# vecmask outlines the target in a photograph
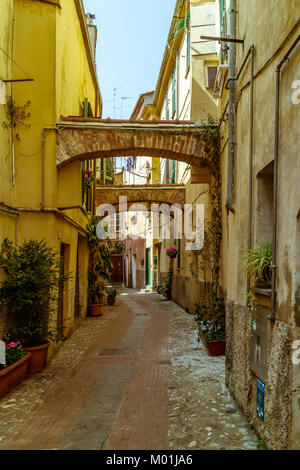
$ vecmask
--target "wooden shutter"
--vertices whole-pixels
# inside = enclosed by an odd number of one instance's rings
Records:
[[[175,113],[176,115],[177,105],[177,93],[176,74],[176,64],[175,66],[172,73],[172,119],[174,116]]]

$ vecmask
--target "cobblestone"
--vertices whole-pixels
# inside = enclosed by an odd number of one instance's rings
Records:
[[[52,386],[60,390],[65,384],[67,374],[81,359],[84,354],[96,354],[92,345],[98,344],[99,338],[106,338],[109,326],[112,322],[110,334],[116,335],[115,324],[120,327],[118,343],[123,337],[136,342],[136,338],[126,335],[130,326],[125,321],[120,325],[125,309],[133,312],[136,308],[136,316],[141,311],[140,304],[151,312],[152,322],[144,325],[145,333],[142,348],[143,355],[153,351],[154,356],[147,356],[147,374],[150,366],[154,369],[148,380],[143,364],[136,359],[132,360],[136,367],[136,372],[130,380],[131,387],[138,394],[132,402],[133,395],[127,390],[123,399],[127,402],[118,426],[116,420],[110,449],[123,448],[112,445],[121,442],[118,436],[120,430],[129,441],[123,443],[126,449],[141,448],[145,439],[139,441],[142,430],[148,432],[154,443],[153,449],[161,449],[163,444],[172,450],[186,449],[197,450],[245,450],[256,449],[256,437],[249,427],[244,417],[232,399],[225,385],[225,370],[224,357],[210,357],[202,343],[198,341],[196,326],[192,316],[187,313],[173,302],[167,301],[160,295],[151,293],[137,295],[132,291],[128,290],[120,309],[104,308],[104,316],[99,318],[85,318],[70,339],[62,343],[45,370],[40,373],[27,376],[25,381],[0,400],[0,439],[2,447],[8,435],[13,435],[16,428],[25,427],[30,414],[38,414],[40,405],[48,406],[44,397]],[[152,411],[148,421],[137,416],[131,422],[129,418],[135,415],[136,398],[143,397],[143,389],[148,398],[139,404],[144,413],[147,407]],[[157,387],[166,388],[165,417],[160,417],[161,391]],[[156,367],[165,367],[167,381],[161,382],[154,380],[157,375]],[[147,402],[156,394],[156,417],[153,417],[154,408]],[[159,424],[161,437],[158,443],[154,438],[159,435],[151,429]],[[109,361],[115,364],[123,359],[112,357]],[[155,356],[160,347],[162,356]],[[155,328],[160,324],[159,335]],[[106,346],[117,346],[108,342]],[[161,323],[165,324],[163,332]],[[114,376],[111,386],[114,387]]]
[[[46,369],[39,373],[27,375],[26,380],[6,395],[0,399],[0,440],[2,440],[15,429],[18,423],[22,422],[25,417],[30,414],[35,407],[43,402],[43,395],[50,387],[61,379],[72,366],[74,366],[84,352],[93,342],[97,338],[102,335],[105,329],[115,317],[116,313],[114,309],[103,307],[103,316],[95,318],[89,317],[84,318],[81,324],[74,332],[72,336],[61,344],[48,364]]]

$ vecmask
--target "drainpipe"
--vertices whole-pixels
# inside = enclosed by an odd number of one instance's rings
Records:
[[[44,127],[42,131],[42,186],[41,205],[42,211],[46,210],[45,209],[45,155],[46,137],[46,132],[49,131],[55,131],[59,130],[55,127]]]
[[[230,80],[229,87],[229,119],[228,142],[228,165],[227,188],[227,195],[226,206],[228,210],[234,212],[233,205],[233,187],[234,183],[233,178],[234,166],[235,144],[235,84],[234,80]],[[230,41],[229,50],[229,79],[234,79],[235,75],[236,55],[236,44]],[[230,39],[236,39],[236,0],[230,0]]]
[[[254,55],[255,47],[253,43],[250,48],[251,60],[251,75],[250,106],[250,139],[249,162],[249,203],[248,226],[248,250],[252,249],[252,217],[253,195],[253,135],[253,127],[254,113],[253,109],[254,97]],[[248,276],[247,283],[247,289],[249,293],[250,287],[250,279]]]
[[[277,241],[278,199],[278,173],[279,151],[279,124],[280,114],[280,90],[281,70],[283,65],[289,60],[289,56],[300,41],[300,34],[298,36],[284,57],[276,68],[276,92],[275,115],[275,138],[274,161],[273,188],[273,231],[272,244],[273,248],[272,263],[272,279],[271,302],[271,313],[269,318],[271,321],[275,321],[276,293],[277,262]]]

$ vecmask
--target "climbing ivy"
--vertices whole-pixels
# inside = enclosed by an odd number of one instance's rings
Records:
[[[212,166],[212,172],[213,180],[210,192],[210,200],[212,211],[212,219],[210,223],[206,225],[205,238],[210,240],[209,247],[210,250],[209,259],[210,268],[212,273],[212,286],[211,290],[212,302],[212,309],[216,311],[224,301],[220,291],[220,263],[221,253],[222,231],[222,218],[221,193],[222,189],[220,163],[221,138],[219,120],[215,119],[210,115],[208,118],[200,122],[202,126],[201,138],[204,145],[203,151],[207,154]],[[204,244],[204,249],[208,247]]]
[[[19,135],[18,130],[20,126],[29,127],[31,126],[23,121],[32,115],[28,110],[28,108],[32,102],[28,100],[25,104],[21,106],[17,106],[14,100],[10,97],[7,101],[5,106],[5,110],[7,118],[7,120],[2,122],[3,127],[7,129],[11,128],[16,131],[15,137],[19,141],[21,140]]]

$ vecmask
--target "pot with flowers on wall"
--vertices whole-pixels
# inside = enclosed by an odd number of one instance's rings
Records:
[[[107,301],[108,305],[112,306],[114,305],[116,300],[116,295],[117,297],[118,293],[116,289],[108,289],[106,290],[107,294]]]
[[[202,305],[196,304],[195,319],[198,325],[198,334],[211,356],[225,355],[226,344],[225,337],[226,339],[225,326],[225,306],[223,297],[212,296],[212,302]]]
[[[171,258],[176,258],[177,254],[178,256],[179,251],[175,247],[171,247],[166,250],[166,254]]]

